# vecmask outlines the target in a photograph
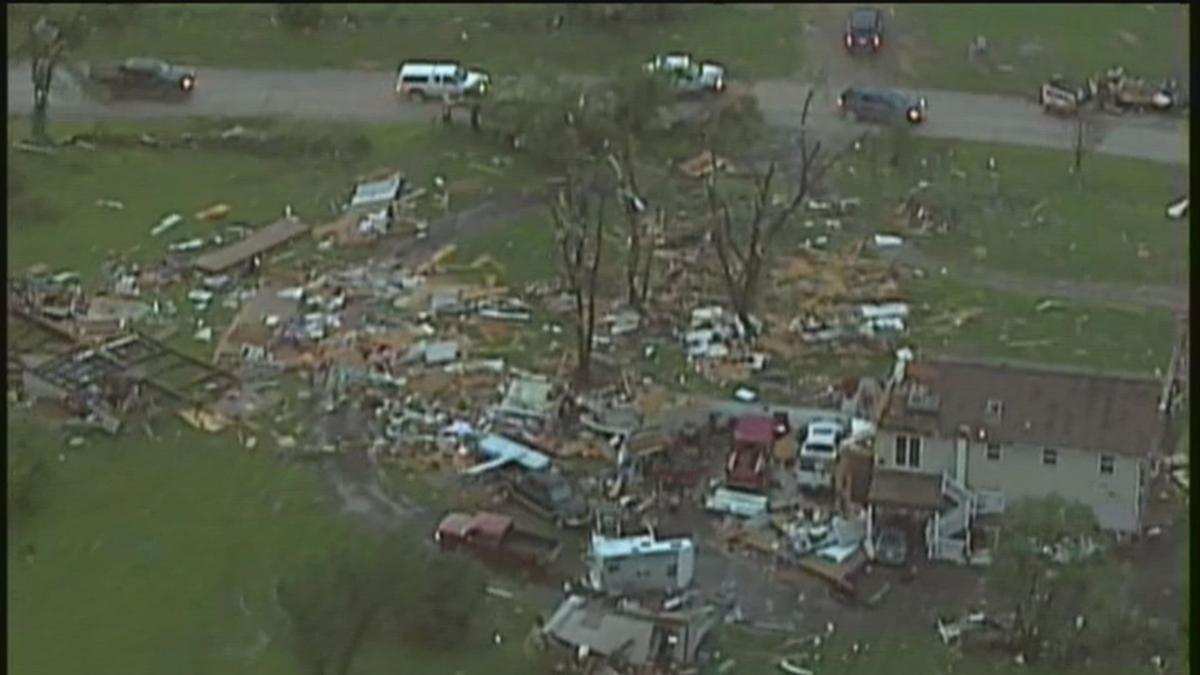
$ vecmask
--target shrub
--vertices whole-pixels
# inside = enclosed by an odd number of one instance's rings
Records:
[[[297,31],[311,31],[318,29],[323,18],[323,9],[321,4],[311,3],[279,3],[275,11],[275,20],[286,29]]]

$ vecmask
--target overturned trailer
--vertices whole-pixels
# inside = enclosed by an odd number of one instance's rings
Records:
[[[694,575],[696,550],[691,538],[656,539],[653,535],[620,538],[609,538],[593,533],[588,558],[588,582],[592,589],[608,595],[625,595],[641,593],[672,593],[686,589],[691,584]]]

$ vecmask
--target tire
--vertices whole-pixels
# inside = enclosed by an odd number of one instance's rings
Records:
[[[409,92],[408,96],[409,102],[419,103],[423,103],[426,101],[426,97],[425,93],[421,90],[414,90]]]

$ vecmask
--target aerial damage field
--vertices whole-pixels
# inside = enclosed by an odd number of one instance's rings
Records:
[[[1127,74],[1101,74],[1091,98],[1047,77],[1060,65],[1085,82],[1114,41],[1066,33],[1068,9],[958,7],[402,6],[322,5],[10,10],[10,126],[8,140],[9,547],[12,662],[21,671],[64,674],[88,666],[155,674],[184,658],[194,672],[715,673],[1086,673],[1107,662],[1124,673],[1182,672],[1188,657],[1187,580],[1187,157],[1162,151],[1187,133],[1179,90],[1146,83],[1171,71],[1168,8],[1110,7],[1096,17],[1128,49]],[[1037,571],[1051,604],[1015,570]],[[1033,101],[1039,82],[1057,107]]]

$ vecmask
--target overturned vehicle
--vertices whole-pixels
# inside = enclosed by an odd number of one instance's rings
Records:
[[[1127,76],[1123,68],[1118,66],[1108,69],[1093,86],[1097,93],[1097,97],[1102,108],[1118,112],[1133,111],[1137,112],[1148,111],[1162,112],[1182,108],[1181,93],[1177,81],[1169,78],[1158,84],[1145,79]]]
[[[1097,93],[1095,80],[1090,80],[1085,84],[1081,84],[1070,81],[1060,75],[1054,75],[1046,82],[1041,85],[1038,96],[1038,103],[1047,114],[1066,116],[1076,115],[1082,107],[1094,99]]]

